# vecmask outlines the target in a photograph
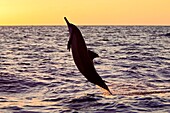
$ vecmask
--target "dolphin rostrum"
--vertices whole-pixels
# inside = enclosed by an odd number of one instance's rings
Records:
[[[103,88],[109,92],[111,94],[112,94],[108,87],[96,71],[96,70],[93,63],[93,59],[99,56],[95,53],[87,49],[85,42],[81,33],[79,29],[74,25],[70,23],[69,22],[65,16],[64,18],[67,24],[69,31],[70,36],[69,39],[67,46],[67,48],[70,52],[70,47],[72,51],[72,55],[75,63],[79,71],[84,75],[86,79],[92,83],[93,83]]]

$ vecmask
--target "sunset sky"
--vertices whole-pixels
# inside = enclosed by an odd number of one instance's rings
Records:
[[[0,0],[0,25],[65,25],[63,17],[67,17],[70,21],[78,25],[170,25],[170,0]]]

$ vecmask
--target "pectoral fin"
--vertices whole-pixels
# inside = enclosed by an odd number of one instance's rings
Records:
[[[71,51],[70,50],[72,41],[72,34],[70,34],[70,36],[69,40],[67,44],[67,50]]]
[[[72,38],[70,38],[67,44],[67,50],[71,51],[70,50],[71,46],[71,40],[70,39]]]
[[[96,53],[92,51],[88,50],[88,53],[91,60],[93,61],[94,57],[95,58],[100,56]]]

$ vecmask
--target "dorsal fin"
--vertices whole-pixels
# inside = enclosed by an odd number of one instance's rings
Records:
[[[88,50],[88,53],[91,60],[93,61],[94,57],[95,58],[100,56],[96,53],[92,51]]]

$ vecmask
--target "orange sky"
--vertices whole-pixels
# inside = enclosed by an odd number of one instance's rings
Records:
[[[65,16],[72,22],[78,25],[170,25],[170,0],[0,0],[0,25],[65,25],[63,17]]]

